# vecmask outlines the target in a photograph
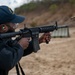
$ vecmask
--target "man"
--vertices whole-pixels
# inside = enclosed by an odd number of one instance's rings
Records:
[[[33,51],[32,41],[30,42],[29,43],[29,38],[22,37],[24,38],[20,38],[19,40],[12,40],[11,38],[5,39],[0,38],[0,75],[8,75],[9,70],[11,70],[19,61],[22,57],[28,55],[32,53]],[[9,7],[5,6],[0,6],[0,33],[3,33],[14,32],[16,27],[16,23],[20,23],[24,21],[25,19],[25,17],[18,15],[14,14],[13,12]],[[46,39],[49,43],[51,36],[50,38],[50,33],[44,33],[39,39],[39,44],[46,42]]]

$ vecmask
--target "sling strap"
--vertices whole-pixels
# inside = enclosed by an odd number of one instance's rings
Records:
[[[25,74],[19,62],[16,64],[16,72],[17,72],[17,75],[20,75],[20,71],[21,71],[21,73],[22,75],[25,75]],[[19,70],[21,70],[19,71]]]

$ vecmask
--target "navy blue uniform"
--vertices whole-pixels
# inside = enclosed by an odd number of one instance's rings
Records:
[[[26,50],[22,50],[24,49],[16,42],[18,41],[10,40],[4,40],[0,39],[0,75],[8,75],[8,71],[14,67],[21,58],[23,56],[25,56],[33,52],[32,42],[30,42],[29,46]],[[31,51],[31,49],[32,49],[32,50]]]

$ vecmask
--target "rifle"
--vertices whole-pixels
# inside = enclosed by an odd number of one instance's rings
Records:
[[[15,37],[17,35],[23,35],[25,37],[31,37],[32,39],[33,46],[34,50],[34,52],[36,52],[40,49],[39,44],[39,38],[38,40],[39,36],[39,33],[44,33],[51,32],[60,28],[65,28],[67,26],[57,26],[57,21],[55,25],[45,26],[40,27],[28,28],[25,27],[24,29],[20,29],[20,31],[12,32],[8,33],[4,33],[0,34],[0,38],[5,39],[6,38]],[[47,40],[46,43],[48,44]]]

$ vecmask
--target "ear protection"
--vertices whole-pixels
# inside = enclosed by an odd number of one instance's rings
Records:
[[[5,28],[3,24],[2,28],[4,31]]]
[[[0,25],[0,30],[4,30],[5,29],[5,25],[3,24]]]

